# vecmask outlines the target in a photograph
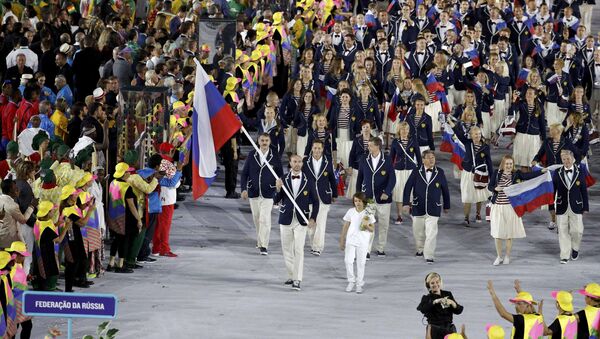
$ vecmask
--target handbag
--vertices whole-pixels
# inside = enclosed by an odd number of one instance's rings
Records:
[[[491,212],[492,202],[490,201],[489,200],[486,204],[486,209],[485,207],[486,215],[486,221],[491,221]]]
[[[517,122],[513,116],[507,116],[503,122],[499,130],[499,134],[503,136],[511,136],[516,134],[516,128]]]
[[[483,189],[487,188],[489,181],[489,175],[488,171],[487,166],[486,164],[481,164],[477,166],[476,166],[474,170],[474,177],[473,181],[475,189]],[[473,144],[471,144],[472,155],[473,159],[473,166],[477,165],[476,164],[475,160]]]

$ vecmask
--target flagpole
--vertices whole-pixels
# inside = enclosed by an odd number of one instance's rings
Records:
[[[264,162],[264,163],[275,178],[278,180],[280,179],[272,167],[266,159],[264,155],[260,152],[259,148],[256,144],[243,125],[242,124],[241,130],[247,138],[251,143],[253,147],[259,155]],[[284,191],[287,197],[289,198],[297,212],[301,215],[303,220],[308,224],[309,222],[303,212],[297,204],[290,192],[287,189],[285,185],[281,187]],[[249,162],[249,159],[245,160]]]

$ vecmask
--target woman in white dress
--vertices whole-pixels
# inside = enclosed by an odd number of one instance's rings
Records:
[[[509,264],[512,245],[512,239],[526,238],[526,235],[522,220],[515,212],[504,192],[505,188],[510,186],[515,183],[530,179],[545,173],[546,169],[538,172],[528,173],[524,173],[515,169],[513,157],[509,155],[505,155],[502,159],[499,167],[490,178],[488,188],[492,193],[492,205],[490,214],[491,224],[491,235],[495,240],[495,244],[497,256],[493,264],[495,266],[502,264]],[[502,255],[503,243],[507,243],[504,258]]]
[[[348,284],[346,288],[346,292],[351,292],[356,286],[356,293],[362,293],[364,284],[364,274],[366,261],[370,239],[374,229],[374,224],[376,221],[374,215],[366,211],[367,203],[366,195],[361,191],[353,195],[353,202],[354,208],[349,209],[343,218],[344,222],[340,238],[340,249],[345,252],[345,263],[347,274]],[[356,275],[354,269],[354,262],[356,258]]]

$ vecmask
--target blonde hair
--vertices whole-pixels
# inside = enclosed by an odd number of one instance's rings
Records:
[[[317,130],[318,129],[317,125],[317,121],[320,119],[325,119],[326,124],[325,127],[326,130],[328,126],[327,119],[326,115],[324,113],[320,113],[313,116],[312,127],[313,130]]]
[[[564,130],[564,126],[560,123],[554,123],[549,126],[549,130],[555,130],[559,132],[561,135]]]
[[[515,172],[516,170],[515,164],[514,162],[514,158],[510,155],[507,154],[506,156],[505,154],[501,160],[499,167],[499,170],[504,170],[504,166],[506,161],[509,160],[513,161],[513,168],[512,172]]]
[[[474,107],[470,106],[466,106],[460,118],[461,118],[461,121],[466,122],[477,123],[477,118],[476,113]],[[472,114],[472,117],[470,121],[466,121],[467,115],[468,114]]]
[[[409,124],[405,121],[403,121],[399,123],[396,129],[396,135],[399,140],[401,136],[400,132],[404,129],[408,129],[409,133],[409,137],[410,135],[410,128]]]
[[[422,80],[417,78],[412,80],[413,88],[416,92],[418,92],[423,98],[423,100],[427,106],[428,102],[429,104],[429,94]]]
[[[505,61],[501,60],[502,61],[498,61],[497,66],[498,66],[502,67],[502,71],[500,75],[503,77],[508,77],[509,75],[509,69],[507,64]]]

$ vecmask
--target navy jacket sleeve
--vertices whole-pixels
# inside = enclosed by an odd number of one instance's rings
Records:
[[[364,174],[363,164],[364,162],[362,159],[359,164],[359,170],[357,175],[356,188],[356,192],[362,192],[362,185]]]
[[[244,161],[244,165],[240,178],[240,185],[241,191],[243,191],[247,190],[247,182],[250,170],[250,163],[252,160],[251,156],[253,152],[250,152],[245,162]]]
[[[310,217],[310,219],[316,220],[319,210],[319,200],[318,195],[313,185],[311,185],[310,190],[310,202],[312,205],[312,209]]]
[[[405,185],[403,192],[403,206],[409,206],[411,203],[410,197],[415,183],[416,177],[418,174],[419,169],[418,168],[413,170],[412,171]]]
[[[385,192],[389,197],[391,197],[395,186],[396,184],[396,178],[393,163],[392,161],[387,161],[386,164],[386,171],[389,173],[386,187]]]
[[[450,196],[447,181],[444,173],[442,169],[439,169],[441,176],[441,184],[443,199],[444,209],[446,210],[450,209]]]
[[[334,174],[333,164],[334,163],[330,162],[327,171],[329,172],[328,179],[332,189],[332,196],[333,198],[337,198],[338,197],[337,182]]]

